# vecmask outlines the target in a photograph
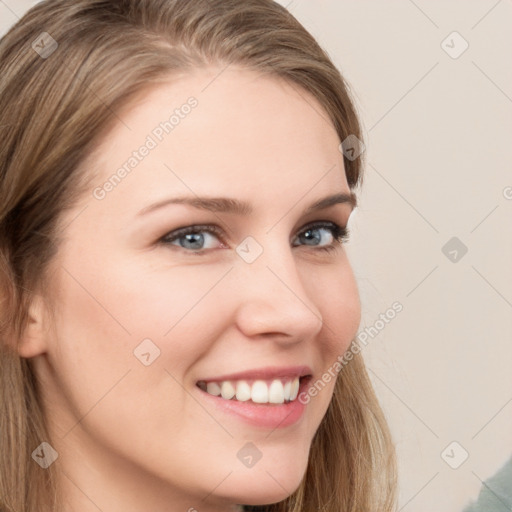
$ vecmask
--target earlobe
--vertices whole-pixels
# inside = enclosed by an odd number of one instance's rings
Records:
[[[48,331],[47,326],[47,318],[44,299],[39,295],[35,295],[32,300],[29,310],[29,317],[25,329],[18,342],[17,351],[20,356],[26,358],[31,358],[46,352],[47,348]]]

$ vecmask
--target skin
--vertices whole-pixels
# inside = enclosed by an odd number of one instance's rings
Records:
[[[298,488],[306,470],[310,445],[332,398],[334,378],[307,404],[304,416],[294,425],[274,430],[251,426],[206,404],[195,384],[201,378],[272,365],[308,364],[318,379],[348,347],[358,330],[361,310],[357,286],[343,244],[330,253],[296,239],[312,221],[331,221],[345,227],[353,206],[340,203],[312,214],[302,213],[312,202],[336,192],[349,193],[337,134],[325,111],[311,95],[286,82],[232,66],[219,75],[221,68],[199,70],[148,90],[137,104],[118,113],[122,121],[103,138],[85,172],[97,172],[96,183],[100,187],[141,144],[156,126],[193,95],[199,104],[104,200],[94,199],[91,189],[62,219],[64,240],[50,266],[52,279],[31,306],[31,323],[19,351],[31,360],[41,385],[42,404],[50,425],[51,444],[58,451],[66,509],[81,512],[102,510],[111,512],[170,511],[222,512],[236,510],[236,504],[263,504],[281,501]],[[250,202],[255,212],[249,216],[209,212],[175,203],[138,217],[139,210],[162,199],[193,194],[200,196],[226,196]],[[168,246],[158,241],[167,233],[196,224],[219,225],[223,238],[206,233],[203,254],[197,256],[183,238]],[[160,356],[146,367],[134,355],[133,350],[147,337],[160,349]],[[249,265],[234,250],[249,235],[263,247],[263,253]],[[263,453],[260,462],[247,469],[235,455],[249,441]],[[334,243],[329,229],[316,229],[323,246]]]

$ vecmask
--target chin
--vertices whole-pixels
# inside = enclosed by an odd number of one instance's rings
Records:
[[[278,471],[274,471],[268,468],[262,468],[258,471],[253,473],[256,468],[254,468],[249,472],[241,473],[237,475],[232,474],[229,479],[233,489],[237,491],[234,500],[238,503],[246,505],[265,505],[279,502],[285,499],[295,492],[301,483],[305,471],[298,471],[294,462],[290,463],[286,472],[282,470]]]
[[[244,505],[253,505],[251,506],[260,505],[268,505],[280,502],[287,498],[296,489],[293,489],[290,493],[280,488],[274,481],[275,487],[271,491],[268,488],[271,484],[267,481],[267,489],[263,490],[261,492],[239,493],[235,498],[236,503]]]

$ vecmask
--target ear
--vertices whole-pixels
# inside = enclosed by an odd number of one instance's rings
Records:
[[[48,339],[47,318],[45,304],[43,297],[39,295],[33,295],[31,303],[29,307],[29,316],[25,330],[18,342],[17,350],[20,357],[31,358],[46,352]]]

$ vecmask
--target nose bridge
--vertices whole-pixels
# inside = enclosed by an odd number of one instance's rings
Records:
[[[241,302],[239,318],[240,326],[248,334],[268,332],[288,334],[297,337],[312,337],[319,331],[322,325],[322,315],[305,289],[296,265],[295,258],[288,242],[283,243],[278,237],[266,236],[261,244],[250,237],[240,244],[237,250],[240,257],[236,271],[241,296]]]

